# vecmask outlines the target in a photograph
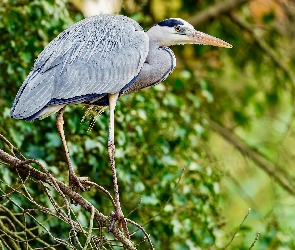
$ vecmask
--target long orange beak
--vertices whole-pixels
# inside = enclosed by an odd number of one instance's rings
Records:
[[[186,35],[191,38],[194,43],[202,45],[209,45],[221,47],[227,48],[231,48],[234,47],[230,44],[220,39],[202,32],[195,30],[187,30]]]

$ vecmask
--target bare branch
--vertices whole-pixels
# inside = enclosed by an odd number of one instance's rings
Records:
[[[283,176],[278,175],[278,174],[275,170],[281,167],[278,166],[278,165],[268,160],[264,157],[263,157],[258,153],[249,147],[246,143],[230,130],[211,120],[208,122],[210,123],[210,127],[223,137],[226,140],[243,154],[250,158],[252,161],[256,163],[259,168],[260,168],[269,175],[280,185],[289,193],[293,196],[295,196],[295,188],[293,184],[288,179]]]
[[[196,15],[191,17],[188,21],[190,23],[195,27],[200,26],[205,23],[211,20],[212,19],[224,14],[228,13],[234,9],[248,2],[250,0],[229,0],[225,2],[219,2],[203,11],[196,14]]]
[[[0,149],[0,160],[9,165],[13,169],[18,172],[25,177],[29,175],[37,180],[41,181],[48,184],[53,187],[57,190],[59,194],[67,195],[68,196],[87,211],[91,212],[94,208],[94,217],[97,222],[103,227],[108,228],[111,222],[110,218],[104,215],[96,209],[95,209],[91,203],[86,200],[79,194],[73,191],[72,189],[62,182],[52,177],[45,168],[43,172],[38,170],[34,168],[27,163],[33,162],[39,165],[43,168],[41,164],[34,160],[30,160],[24,162]],[[125,248],[135,250],[136,248],[132,242],[126,238],[122,232],[116,227],[114,227],[113,232],[115,238],[122,243]],[[64,200],[66,205],[69,202]],[[72,226],[74,229],[75,227],[73,224]]]

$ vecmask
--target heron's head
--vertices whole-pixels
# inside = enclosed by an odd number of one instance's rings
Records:
[[[232,48],[232,45],[222,40],[199,31],[195,30],[193,26],[187,22],[179,18],[169,18],[158,23],[149,29],[147,33],[151,41],[158,43],[161,46],[167,46],[183,44],[193,44],[210,45],[228,48]]]

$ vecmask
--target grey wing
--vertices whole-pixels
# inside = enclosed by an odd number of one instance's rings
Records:
[[[26,119],[33,116],[45,107],[52,105],[67,104],[93,99],[103,96],[109,93],[117,93],[137,76],[147,57],[149,45],[149,39],[138,23],[127,17],[118,15],[99,15],[82,20],[64,31],[58,36],[41,52],[36,61],[32,70],[21,87],[16,97],[11,110],[11,117],[19,119]]]

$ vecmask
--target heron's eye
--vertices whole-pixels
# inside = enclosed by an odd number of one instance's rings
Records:
[[[175,25],[175,31],[178,32],[179,32],[181,28],[180,27],[178,24],[176,27]]]

